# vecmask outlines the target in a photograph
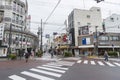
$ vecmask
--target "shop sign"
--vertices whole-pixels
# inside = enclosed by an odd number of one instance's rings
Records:
[[[3,36],[4,30],[4,24],[0,23],[0,40],[3,40]]]

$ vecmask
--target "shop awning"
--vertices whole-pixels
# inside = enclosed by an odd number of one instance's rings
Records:
[[[78,46],[78,48],[94,48],[94,45],[84,45],[82,46]],[[98,48],[120,48],[120,46],[113,46],[115,47],[111,46],[98,46]]]
[[[94,45],[84,45],[82,46],[78,46],[78,48],[94,48]]]

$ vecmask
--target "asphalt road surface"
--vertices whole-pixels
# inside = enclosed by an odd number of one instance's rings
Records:
[[[102,60],[86,59],[82,59],[80,60],[73,61],[69,60],[63,60],[55,62],[38,60],[36,61],[30,61],[27,63],[18,61],[17,63],[15,62],[10,63],[6,65],[5,63],[2,63],[2,67],[0,67],[0,80],[120,80],[120,62],[112,61],[106,62]]]

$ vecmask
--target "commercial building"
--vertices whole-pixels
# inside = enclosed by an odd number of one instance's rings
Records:
[[[119,20],[120,16],[115,14],[114,14],[111,16],[105,19],[103,23],[102,22],[101,12],[100,8],[96,7],[92,7],[90,10],[86,10],[74,9],[70,14],[68,17],[68,25],[69,35],[69,39],[71,43],[70,46],[72,50],[75,55],[82,54],[87,54],[91,53],[95,54],[99,54],[104,53],[102,52],[106,50],[111,51],[120,51],[120,28],[119,30],[120,22],[120,18]]]
[[[30,33],[30,28],[28,19],[30,20],[30,16],[28,17],[28,7],[27,0],[26,1],[22,0],[0,0],[0,26],[3,26],[4,27],[2,39],[0,40],[1,44],[0,49],[1,53],[0,51],[0,57],[4,57],[8,55],[7,54],[13,53],[17,53],[19,55],[23,55],[24,51],[26,50],[30,50],[31,48],[36,49],[38,47],[37,42],[38,44],[38,39],[37,35],[36,35],[31,32]]]
[[[104,28],[105,32],[118,33],[120,33],[120,15],[116,14],[112,14],[112,15],[108,17],[105,19],[104,20],[103,25],[104,23]]]
[[[98,54],[104,53],[105,49],[107,51],[120,51],[120,33],[99,33],[97,37],[98,37],[97,40],[97,45],[96,42],[96,38],[95,37],[96,33],[88,35],[83,35],[78,37],[78,41],[79,47],[78,48],[80,49],[80,53],[82,54],[85,53],[83,54],[87,53],[86,54],[92,53],[90,54],[97,54],[95,53],[96,49],[95,50],[96,46],[95,48],[96,45],[98,49]]]
[[[71,39],[70,38],[71,42],[71,45],[74,46],[78,46],[78,36],[81,35],[90,34],[94,34],[92,33],[96,31],[96,27],[97,25],[97,30],[100,31],[104,30],[102,28],[102,24],[101,9],[98,7],[93,7],[89,10],[73,9],[75,10],[73,10],[68,17],[68,22],[69,36]]]

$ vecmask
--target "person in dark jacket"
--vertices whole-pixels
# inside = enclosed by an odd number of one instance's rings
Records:
[[[25,58],[26,62],[28,62],[29,54],[27,51],[25,54]]]

